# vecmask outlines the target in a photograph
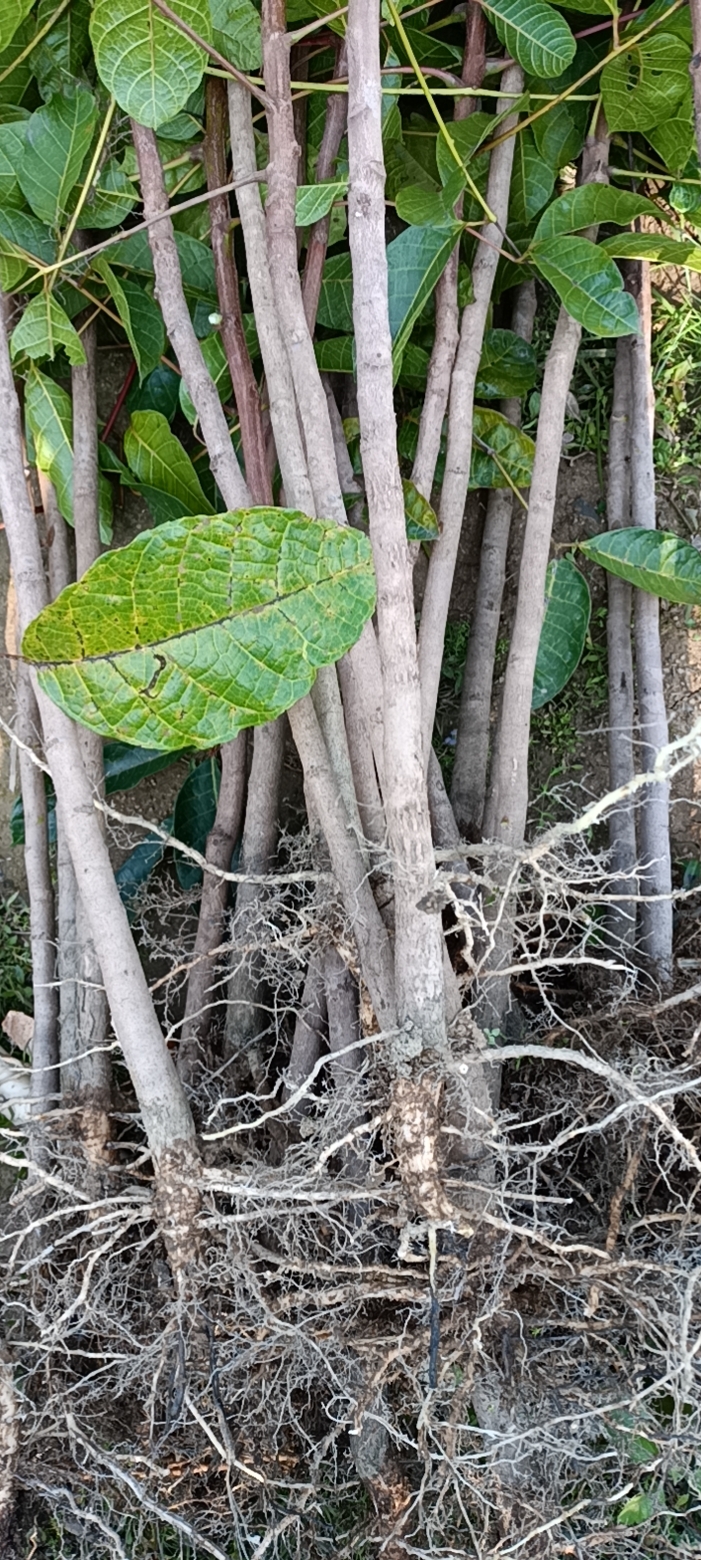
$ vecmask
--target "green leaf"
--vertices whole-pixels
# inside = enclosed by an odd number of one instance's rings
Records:
[[[411,541],[434,541],[440,534],[440,524],[433,508],[420,492],[413,482],[404,478],[402,483],[404,496],[406,531],[407,539]]]
[[[29,212],[0,206],[0,236],[7,242],[8,252],[14,252],[45,264],[50,264],[56,259],[56,244],[47,226]]]
[[[530,437],[515,427],[501,413],[488,408],[475,406],[473,414],[473,448],[470,479],[470,488],[498,488],[513,485],[519,488],[530,486],[535,448],[534,443]]]
[[[232,382],[228,362],[221,337],[218,332],[214,332],[203,339],[201,343],[202,352],[208,369],[222,401],[226,401],[232,396]],[[180,407],[193,427],[197,419],[196,410],[183,379],[181,379],[179,393]]]
[[[0,203],[6,206],[22,206],[24,201],[17,179],[17,168],[22,154],[25,134],[26,122],[20,122],[0,125]]]
[[[31,18],[27,18],[20,25],[9,44],[0,51],[0,76],[5,77],[0,83],[0,110],[4,110],[3,117],[9,119],[17,119],[24,118],[27,112],[20,107],[32,80],[31,55],[26,55],[27,46],[34,35],[35,30]],[[19,64],[20,57],[25,56]]]
[[[141,747],[137,747],[121,742],[108,742],[104,744],[103,755],[105,787],[107,795],[132,789],[144,779],[152,776],[173,765],[179,755],[170,752],[162,753]]]
[[[210,0],[210,9],[213,31],[212,41],[219,52],[242,71],[253,72],[260,70],[262,61],[261,26],[260,15],[250,0]]]
[[[315,342],[315,353],[318,366],[321,372],[328,373],[338,372],[352,374],[355,370],[355,349],[354,338],[347,335]]]
[[[689,82],[673,115],[646,132],[646,139],[658,154],[671,173],[676,174],[682,173],[695,144],[691,86]]]
[[[157,835],[148,832],[115,873],[115,880],[119,889],[120,896],[129,914],[131,914],[138,890],[148,878],[157,865],[162,861],[165,850],[164,841]],[[161,826],[168,834],[173,830],[173,815],[164,820]]]
[[[674,603],[701,604],[701,555],[694,547],[673,533],[636,527],[631,527],[604,533],[580,544],[581,551],[593,561],[602,565],[609,572],[643,590]]]
[[[576,52],[576,42],[568,25],[560,15],[542,0],[490,0],[484,7],[493,18],[498,36],[512,55],[529,74],[541,77],[558,77],[572,61]]]
[[[531,129],[527,128],[516,137],[516,142],[510,196],[509,214],[510,222],[525,227],[529,226],[533,218],[549,199],[554,188],[555,174],[553,167],[543,159],[539,152]]]
[[[42,292],[30,302],[12,335],[11,346],[13,359],[22,353],[33,359],[54,358],[56,352],[61,346],[65,349],[69,362],[74,365],[86,363],[85,351],[79,336],[65,313],[52,294]]]
[[[18,28],[28,14],[35,0],[3,0],[2,10],[0,14],[0,49],[4,50],[11,42]]]
[[[308,692],[320,667],[335,661],[355,643],[376,602],[370,543],[362,533],[280,509],[256,509],[229,514],[180,520],[140,535],[127,547],[104,556],[32,622],[24,636],[23,653],[37,668],[41,687],[66,712],[95,731],[158,749],[207,748],[231,739],[242,729],[274,719]]]
[[[661,214],[658,207],[652,201],[633,193],[602,184],[588,184],[569,191],[551,204],[538,222],[535,233],[535,240],[553,238],[562,233],[573,233],[594,224],[609,223],[626,226],[639,216],[645,214],[659,218]]]
[[[351,257],[347,251],[328,257],[325,263],[317,315],[318,323],[340,333],[353,334]]]
[[[434,289],[460,236],[461,225],[451,221],[442,227],[412,227],[407,229],[387,246],[389,318],[395,364],[410,336],[417,318]]]
[[[89,198],[83,207],[83,219],[86,226],[98,229],[117,227],[129,214],[138,200],[135,186],[114,158],[98,174],[92,186]]]
[[[334,203],[344,197],[348,188],[348,179],[344,179],[328,182],[299,186],[296,193],[295,222],[297,227],[305,227],[315,223],[328,214]]]
[[[614,337],[638,332],[638,311],[633,297],[624,291],[620,272],[600,247],[583,238],[574,236],[560,236],[555,239],[540,240],[532,246],[531,259],[538,271],[554,288],[570,315],[595,336]]]
[[[130,412],[151,410],[159,412],[166,417],[167,422],[172,422],[179,404],[179,394],[182,381],[180,376],[163,364],[159,364],[145,380],[141,386],[135,383],[127,401],[127,407]]]
[[[547,571],[545,593],[545,612],[538,648],[531,704],[531,710],[537,710],[554,698],[566,685],[578,666],[584,647],[591,614],[591,599],[588,583],[569,557],[564,557],[550,562]]]
[[[207,60],[204,50],[190,40],[151,5],[150,0],[95,0],[90,28],[97,69],[102,82],[124,111],[152,130],[174,118],[200,83]],[[177,15],[208,43],[212,37],[208,0],[178,0]]]
[[[217,296],[212,253],[210,247],[188,234],[176,231],[175,238],[185,291],[212,300],[212,307],[216,306]],[[107,249],[104,253],[111,264],[119,264],[136,273],[151,276],[155,273],[147,234],[143,232],[132,235]]]
[[[25,397],[25,409],[27,421],[33,440],[37,467],[49,476],[55,488],[59,508],[65,520],[73,526],[73,463],[72,440],[72,405],[69,395],[33,365],[27,379]],[[110,486],[101,472],[99,478],[99,518],[101,539],[107,546],[112,538],[112,498]]]
[[[701,246],[685,240],[677,240],[661,235],[626,233],[604,240],[599,247],[612,258],[645,259],[652,263],[686,267],[695,272],[701,271]]]
[[[79,86],[64,93],[57,93],[49,102],[33,113],[27,122],[23,149],[17,171],[18,181],[28,203],[38,218],[50,226],[57,226],[65,216],[71,192],[79,177],[90,148],[97,117],[95,100],[90,92]]]
[[[408,185],[397,191],[395,202],[397,214],[401,220],[412,225],[421,226],[429,224],[438,224],[445,221],[445,211],[440,192],[436,190],[429,190],[417,185]]]
[[[90,0],[72,0],[70,4],[32,51],[31,59],[33,71],[42,96],[47,101],[55,92],[72,85],[80,73],[90,50],[89,26],[90,12]],[[40,0],[36,13],[36,26],[39,31],[50,19],[57,7],[56,0]]]
[[[574,162],[581,152],[584,138],[584,132],[569,109],[567,104],[563,102],[552,107],[547,114],[536,120],[531,127],[538,151],[543,160],[557,172],[569,163]]]
[[[176,798],[173,819],[173,834],[182,843],[204,854],[208,835],[214,825],[220,784],[220,767],[216,757],[209,757],[196,766],[186,778]],[[200,867],[176,851],[175,862],[178,879],[182,888],[188,890],[198,886],[202,881],[203,873]]]
[[[93,261],[93,269],[100,277],[107,287],[123,325],[134,355],[140,382],[158,365],[165,348],[165,332],[161,312],[156,303],[144,289],[128,279],[118,278],[103,254]]]
[[[625,130],[644,131],[658,125],[671,116],[683,95],[688,82],[690,51],[684,42],[670,33],[658,33],[643,39],[608,63],[602,71],[601,82],[604,109],[609,127],[613,131]]]
[[[387,200],[394,200],[399,190],[410,184],[429,191],[434,191],[438,189],[437,181],[399,140],[395,140],[385,146],[386,184],[385,192]],[[451,159],[452,167],[455,167],[454,159]]]
[[[489,153],[479,152],[480,144],[494,132],[494,116],[476,110],[465,119],[451,123],[449,128],[452,139],[463,162],[468,166],[471,176],[478,185],[486,186],[486,180],[489,164]],[[444,138],[440,135],[436,142],[436,163],[441,182],[444,186],[456,171],[456,162]]]
[[[134,412],[124,438],[124,451],[126,460],[140,482],[165,493],[178,500],[189,514],[202,514],[213,513],[212,507],[205,495],[191,461],[179,440],[173,434],[165,417],[156,411]]]
[[[629,1526],[641,1525],[655,1515],[656,1503],[648,1492],[642,1492],[630,1498],[621,1509],[616,1520],[618,1525]]]
[[[419,390],[425,390],[430,358],[429,352],[410,341],[403,350],[397,381],[400,385]]]
[[[486,332],[484,337],[475,392],[479,398],[492,399],[506,397],[520,397],[533,387],[537,374],[537,361],[534,349],[513,331],[505,329],[495,329]]]
[[[69,524],[73,523],[72,497],[73,463],[71,432],[72,428],[72,408],[70,397],[53,381],[34,368],[28,377],[25,398],[25,410],[34,445],[37,467],[51,478],[55,488],[60,511]]]

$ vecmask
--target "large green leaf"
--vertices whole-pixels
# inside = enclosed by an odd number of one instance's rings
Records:
[[[476,110],[464,120],[452,122],[449,127],[451,137],[464,164],[468,165],[471,176],[480,187],[485,187],[489,164],[489,154],[479,151],[481,144],[494,132],[494,116]],[[442,184],[446,184],[456,171],[456,160],[442,135],[436,140],[436,165]]]
[[[165,844],[161,837],[153,833],[147,833],[122,864],[115,873],[115,880],[119,889],[120,896],[131,919],[139,888],[146,882],[151,873],[162,860],[165,852]],[[167,833],[171,833],[173,826],[173,816],[171,815],[162,821],[161,828]]]
[[[646,138],[665,164],[669,171],[675,174],[682,174],[694,146],[694,127],[691,86],[689,82],[684,93],[671,117],[667,118],[646,132]]]
[[[606,117],[610,130],[644,131],[661,123],[672,115],[688,84],[690,52],[684,41],[669,32],[651,35],[632,45],[630,49],[609,62],[602,71],[601,87]]]
[[[324,269],[317,314],[319,324],[343,334],[353,334],[351,257],[347,251],[327,258]]]
[[[545,612],[538,649],[531,703],[532,710],[537,710],[551,700],[565,687],[579,664],[584,647],[591,614],[591,598],[587,582],[570,558],[564,557],[550,563],[547,570],[545,594]]]
[[[537,373],[537,361],[534,349],[513,331],[505,329],[494,329],[486,332],[484,337],[475,393],[478,398],[492,399],[506,397],[520,397],[533,387]]]
[[[28,48],[35,31],[31,18],[27,17],[20,25],[8,45],[0,50],[0,98],[0,110],[4,111],[1,117],[15,119],[25,117],[21,106],[32,79],[31,60],[31,53]]]
[[[259,70],[262,62],[261,21],[259,14],[251,0],[209,0],[213,32],[212,40],[216,48],[241,71],[252,72]]]
[[[92,94],[80,85],[64,93],[59,92],[46,104],[35,111],[27,122],[23,148],[17,171],[19,183],[27,201],[38,218],[50,226],[57,226],[66,214],[70,194],[79,177],[91,144],[97,116],[96,104]]]
[[[604,533],[579,545],[581,550],[591,560],[600,564],[609,572],[645,591],[676,603],[701,604],[701,556],[695,548],[673,533],[643,528],[631,527]]]
[[[217,297],[212,252],[206,244],[188,234],[176,230],[175,237],[184,288],[188,292],[215,301]],[[111,246],[105,253],[111,264],[118,264],[138,274],[153,276],[154,268],[147,233],[141,231]]]
[[[141,123],[154,129],[174,118],[200,83],[207,60],[205,52],[158,12],[149,0],[95,0],[91,22],[91,35],[97,69],[102,81],[124,111]],[[208,43],[212,37],[208,0],[178,0],[177,15]]]
[[[127,407],[130,413],[142,410],[153,410],[162,413],[168,422],[172,422],[178,407],[182,379],[174,370],[160,363],[140,386],[136,382],[127,400]]]
[[[554,188],[555,170],[540,154],[532,130],[528,127],[516,137],[509,210],[510,222],[526,228],[549,199]]]
[[[558,77],[573,60],[576,50],[576,42],[568,25],[558,12],[542,0],[489,0],[485,0],[485,9],[493,17],[498,36],[513,56],[529,74],[541,77]]]
[[[315,342],[315,352],[317,363],[321,372],[330,373],[336,372],[352,374],[355,370],[355,345],[353,336],[346,335]]]
[[[208,369],[222,401],[227,401],[232,393],[232,382],[227,358],[220,334],[216,332],[205,337],[201,343],[202,352]],[[184,379],[180,379],[179,398],[181,409],[193,427],[197,419],[196,410],[186,386]]]
[[[194,767],[183,783],[176,799],[173,818],[173,835],[184,844],[204,854],[208,835],[214,825],[220,784],[220,766],[216,757],[210,756]],[[202,880],[202,869],[186,857],[176,852],[175,861],[176,871],[181,887],[188,890],[198,886]]]
[[[338,659],[354,644],[375,606],[375,585],[370,544],[362,533],[280,509],[257,509],[212,517],[190,517],[141,534],[127,548],[107,554],[38,616],[25,633],[22,653],[37,666],[41,687],[66,712],[90,728],[141,745],[175,750],[187,743],[202,749],[232,739],[240,729],[272,720],[308,692],[320,667]]]
[[[538,150],[543,160],[557,172],[566,165],[575,161],[581,151],[584,138],[584,130],[565,101],[552,107],[546,114],[534,121],[531,127]],[[543,106],[532,99],[533,106]]]
[[[620,272],[600,247],[581,237],[564,235],[553,239],[540,240],[532,245],[531,258],[536,268],[554,288],[570,315],[595,336],[614,337],[638,332],[638,311],[633,297],[624,291]]]
[[[521,430],[516,428],[500,413],[489,408],[475,406],[473,414],[473,448],[470,479],[470,488],[498,488],[513,485],[519,488],[530,486],[535,448],[531,438]]]
[[[449,215],[446,211],[442,193],[436,189],[430,190],[419,185],[407,185],[397,191],[395,202],[397,214],[401,220],[409,224],[419,226],[432,224],[437,225],[443,223]]]
[[[603,241],[600,248],[611,257],[622,259],[645,259],[651,263],[686,267],[695,272],[701,271],[701,246],[685,240],[677,240],[661,235],[630,233],[624,233]]]
[[[90,49],[89,27],[90,11],[90,0],[71,0],[70,4],[32,51],[32,68],[42,96],[46,101],[57,91],[72,85],[80,73]],[[36,13],[37,30],[43,28],[57,9],[56,0],[40,0]]]
[[[4,50],[11,42],[18,28],[28,14],[35,0],[4,0],[0,12],[0,49]]]
[[[296,193],[295,222],[297,227],[305,227],[315,223],[328,214],[334,203],[345,196],[348,186],[348,179],[342,179],[329,182],[299,186]]]
[[[172,432],[165,417],[157,411],[134,412],[124,438],[124,453],[129,466],[141,483],[170,495],[184,506],[186,513],[202,514],[214,512],[206,497],[192,463],[181,443]]]
[[[53,359],[57,350],[63,346],[70,363],[74,365],[86,363],[85,351],[79,336],[65,313],[52,294],[42,292],[30,302],[12,335],[11,346],[13,358],[25,353],[30,359],[40,360],[47,358]]]
[[[91,188],[90,196],[83,209],[83,218],[86,226],[98,229],[116,227],[128,216],[136,203],[138,197],[135,185],[128,177],[117,161],[113,159],[100,170]]]
[[[418,317],[441,275],[454,248],[461,231],[460,223],[451,222],[442,227],[409,227],[387,246],[389,320],[396,365]]]
[[[27,379],[25,397],[25,411],[34,446],[37,467],[49,476],[55,488],[60,511],[66,521],[73,525],[73,463],[72,440],[72,405],[69,395],[33,365]],[[101,540],[107,545],[112,539],[112,498],[110,486],[101,472],[99,478],[99,518]]]
[[[409,541],[433,541],[440,535],[440,523],[433,508],[410,480],[404,479],[402,483],[404,496],[406,532]]]
[[[639,216],[646,215],[660,216],[659,208],[651,201],[634,193],[601,184],[587,184],[569,191],[551,204],[538,222],[535,233],[535,240],[555,237],[559,234],[575,233],[591,225],[603,223],[610,223],[626,226]]]
[[[135,358],[140,382],[158,365],[165,348],[165,331],[160,309],[144,288],[129,279],[118,277],[102,254],[93,263],[93,268],[107,287],[123,325]]]
[[[22,153],[27,122],[19,122],[0,125],[0,203],[5,206],[22,206],[24,201],[17,179],[17,169]]]
[[[7,253],[13,252],[24,259],[25,269],[27,260],[38,260],[44,264],[51,264],[56,256],[56,244],[47,226],[30,213],[23,210],[0,206],[0,239],[6,241]]]

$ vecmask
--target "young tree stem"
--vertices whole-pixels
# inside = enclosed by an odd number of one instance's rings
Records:
[[[212,473],[228,508],[234,510],[250,506],[250,494],[239,467],[219,395],[207,368],[187,307],[173,225],[168,210],[168,202],[156,137],[153,131],[132,120],[132,134],[137,156],[144,212],[147,219],[160,218],[148,228],[149,243],[153,259],[156,282],[156,293],[168,335],[197,415],[208,452]]]
[[[492,151],[486,201],[497,220],[484,226],[472,271],[473,301],[465,307],[450,388],[447,453],[440,508],[441,534],[432,548],[422,608],[419,644],[424,762],[428,761],[434,721],[448,612],[470,475],[474,392],[499,252],[506,227],[515,141],[511,136]],[[520,67],[514,64],[504,73],[502,84],[505,96],[499,100],[501,110],[508,108],[511,93],[520,92],[524,76]],[[511,115],[504,123],[514,125],[518,116]]]
[[[632,780],[635,770],[634,739],[635,711],[633,657],[631,628],[633,587],[610,573],[607,577],[608,604],[607,623],[609,719],[608,746],[610,788],[614,790]],[[607,522],[609,531],[631,524],[630,500],[631,474],[631,384],[630,337],[620,337],[617,343],[613,398],[609,436],[607,489]],[[631,798],[614,809],[608,821],[612,868],[611,893],[629,897],[612,902],[607,913],[607,928],[614,944],[625,949],[634,946],[636,925],[635,906],[637,852],[634,806]]]
[[[381,122],[381,86],[377,0],[350,0],[347,33],[349,89],[348,128],[350,172],[349,227],[353,277],[353,310],[357,355],[358,404],[371,535],[378,590],[377,615],[384,698],[384,796],[395,883],[395,983],[398,1021],[406,1056],[419,1055],[424,1048],[445,1044],[445,1020],[442,929],[439,915],[418,909],[418,901],[433,884],[435,875],[421,736],[421,706],[410,559],[406,538],[403,495],[397,454],[385,239],[384,170]]]
[[[639,947],[644,966],[654,981],[663,986],[672,982],[673,913],[669,827],[669,782],[645,788],[641,801],[638,832],[641,867],[641,892],[639,904]],[[656,500],[653,449],[654,403],[651,363],[651,299],[649,267],[645,261],[631,261],[626,268],[626,286],[638,302],[640,332],[630,339],[631,393],[631,517],[633,525],[653,529],[656,525]],[[660,600],[649,592],[634,591],[635,670],[643,772],[653,770],[657,753],[669,742],[660,636]]]
[[[470,632],[461,697],[451,789],[451,800],[460,828],[468,834],[481,835],[486,793],[493,677],[505,579],[514,496],[510,488],[495,488],[489,492],[481,549],[475,606],[470,625]],[[535,281],[529,279],[518,288],[511,325],[514,332],[530,343],[532,337],[536,307]],[[521,402],[514,398],[501,402],[501,411],[516,428],[521,425]]]

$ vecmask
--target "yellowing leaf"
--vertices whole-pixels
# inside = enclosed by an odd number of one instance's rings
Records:
[[[64,711],[93,730],[147,747],[174,751],[187,744],[204,749],[231,739],[239,730],[272,720],[308,692],[319,668],[338,659],[355,643],[376,602],[370,543],[360,531],[310,519],[297,511],[261,508],[208,517],[188,517],[139,535],[128,547],[107,554],[31,623],[23,639],[23,655],[37,666],[40,686]]]

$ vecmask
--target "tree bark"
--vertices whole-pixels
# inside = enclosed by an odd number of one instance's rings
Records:
[[[225,921],[228,881],[204,871],[198,926],[193,956],[196,961],[189,973],[185,1011],[178,1054],[178,1072],[183,1082],[191,1083],[201,1063],[213,1012],[208,1000],[213,988],[220,984],[221,977],[211,960],[212,951],[219,946]],[[229,871],[233,852],[241,830],[245,805],[248,733],[244,731],[234,740],[221,748],[222,775],[214,825],[207,839],[205,855],[209,864],[223,871]]]
[[[107,991],[114,1027],[133,1081],[158,1177],[162,1218],[167,1231],[174,1265],[182,1265],[192,1255],[198,1198],[194,1176],[199,1162],[192,1119],[162,1034],[133,941],[95,809],[74,726],[39,690],[37,695],[47,758],[65,823],[68,842]],[[19,406],[14,385],[3,312],[0,307],[0,401],[4,409],[0,429],[0,503],[9,545],[22,632],[47,603],[47,590],[34,515],[25,491]]]
[[[608,740],[609,775],[611,790],[627,784],[635,773],[634,742],[635,709],[633,659],[631,627],[633,589],[627,582],[609,574],[607,578],[608,603],[607,626],[609,723]],[[630,525],[631,409],[630,337],[622,337],[617,342],[613,400],[609,436],[607,492],[607,522],[609,531]],[[607,913],[607,930],[617,948],[624,950],[634,947],[636,927],[635,899],[637,876],[637,848],[634,804],[629,800],[618,805],[608,819],[612,874],[610,893],[624,897],[612,902]]]
[[[509,538],[514,499],[511,488],[499,488],[490,490],[482,542],[475,607],[471,623],[461,698],[451,789],[451,800],[460,828],[468,834],[481,835],[487,782],[493,675],[505,579]],[[522,284],[518,291],[512,318],[512,330],[526,341],[531,342],[536,308],[535,282],[531,280]],[[521,403],[517,398],[502,401],[500,410],[515,427],[521,424]]]
[[[458,280],[459,248],[457,244],[436,287],[434,338],[428,370],[426,390],[421,411],[417,448],[412,471],[412,481],[426,499],[430,499],[448,402],[452,374],[459,338]],[[466,29],[461,78],[463,86],[477,88],[482,84],[485,67],[486,15],[481,5],[474,0],[468,0],[466,11]],[[477,108],[478,100],[470,97],[456,98],[453,120],[461,121]],[[463,200],[461,196],[456,205],[456,216],[462,215]]]
[[[528,756],[533,680],[545,605],[545,583],[555,505],[567,396],[581,337],[581,327],[562,306],[545,367],[527,519],[520,570],[518,598],[505,679],[497,749],[494,762],[489,809],[488,833],[509,847],[519,848],[524,840],[528,803]],[[597,132],[585,147],[582,182],[608,182],[608,131],[600,113]]]
[[[286,1076],[285,1094],[287,1098],[304,1084],[311,1074],[320,1056],[327,1030],[327,1012],[323,953],[316,948],[312,954],[308,965],[296,1020],[290,1058]],[[310,1112],[310,1102],[308,1098],[303,1098],[290,1111],[290,1120],[299,1119]]]
[[[249,780],[241,852],[241,869],[257,876],[267,873],[274,863],[277,842],[278,814],[285,740],[285,721],[283,716],[277,721],[255,729],[253,736],[253,756]],[[242,954],[229,979],[225,1037],[226,1054],[230,1057],[247,1050],[256,1043],[264,1024],[263,1013],[266,997],[262,986],[259,955],[255,952]],[[259,919],[266,892],[264,885],[244,881],[237,885],[236,902],[232,923],[232,940],[243,948],[260,937]]]
[[[95,947],[90,932],[86,907],[78,894],[75,902],[76,1048],[71,1058],[66,1045],[62,1044],[62,1062],[68,1062],[61,1075],[65,1103],[80,1108],[80,1127],[83,1150],[91,1163],[103,1162],[110,1133],[109,1113],[111,1102],[111,1060],[107,1045],[109,1018],[107,999]],[[77,580],[100,557],[98,443],[95,363],[96,353],[96,332],[94,323],[88,324],[82,336],[87,363],[71,368],[73,418],[73,501]],[[99,735],[79,726],[78,736],[87,778],[95,796],[104,799],[103,743]],[[97,814],[98,825],[104,830],[104,825]]]
[[[371,535],[378,590],[377,615],[384,698],[384,797],[395,882],[395,991],[401,1042],[394,1043],[395,1058],[418,1056],[425,1047],[445,1045],[445,1023],[442,930],[439,915],[419,910],[417,902],[433,884],[435,875],[421,736],[421,705],[410,559],[405,534],[404,503],[397,455],[385,240],[384,169],[381,128],[381,91],[378,0],[351,0],[348,15],[349,112],[348,129],[350,171],[349,226],[353,279],[353,310],[357,356],[358,404]]]
[[[25,834],[24,856],[30,911],[30,931],[34,1028],[33,1033],[31,1091],[33,1116],[41,1117],[54,1107],[59,1096],[58,1053],[58,1019],[59,999],[56,981],[56,930],[48,836],[48,821],[44,775],[24,748],[19,749],[19,763]],[[37,707],[27,668],[19,663],[17,682],[18,736],[35,751],[40,744],[40,728]],[[38,1122],[32,1133],[32,1154],[40,1164],[45,1161],[45,1125]]]
[[[451,380],[446,461],[440,508],[441,534],[433,545],[422,607],[419,644],[424,762],[428,763],[438,691],[446,625],[470,475],[474,392],[494,280],[507,219],[515,140],[512,135],[492,151],[486,200],[497,221],[484,226],[472,270],[473,301],[464,310],[457,354]],[[520,67],[514,64],[503,74],[504,93],[520,92],[524,76]],[[511,114],[504,122],[504,129],[512,128],[519,116]],[[500,112],[509,107],[510,96],[499,100]]]
[[[673,914],[669,828],[669,783],[648,786],[642,794],[639,816],[639,854],[642,865],[639,910],[639,949],[644,968],[657,985],[668,985],[673,977]],[[640,332],[630,341],[631,387],[631,515],[633,526],[656,528],[656,503],[653,452],[654,405],[650,356],[651,334],[651,302],[649,268],[645,261],[632,261],[627,266],[627,287],[637,301],[640,318]],[[659,626],[659,598],[642,590],[634,591],[634,619],[636,684],[643,770],[653,770],[656,756],[669,740]]]
[[[137,155],[144,213],[147,219],[163,217],[149,227],[148,234],[156,281],[155,289],[167,332],[196,412],[207,449],[212,473],[228,508],[234,510],[250,506],[250,494],[239,467],[219,395],[208,370],[187,308],[173,226],[168,211],[168,201],[156,138],[153,131],[132,120],[132,134]]]
[[[312,226],[308,239],[306,260],[302,284],[304,308],[310,335],[314,333],[331,220],[331,212]],[[347,96],[343,93],[330,93],[327,103],[326,118],[317,161],[316,178],[319,183],[330,180],[333,176],[340,147],[347,125]],[[344,40],[339,45],[333,80],[345,79],[347,72],[346,45]]]
[[[235,401],[239,418],[247,484],[255,504],[264,505],[273,503],[258,389],[245,337],[237,274],[232,245],[232,226],[228,195],[212,196],[209,203],[212,247],[221,322],[221,336],[231,376]],[[206,86],[206,133],[204,141],[204,159],[209,191],[221,188],[227,182],[226,139],[228,116],[226,83],[220,79],[208,76]]]

